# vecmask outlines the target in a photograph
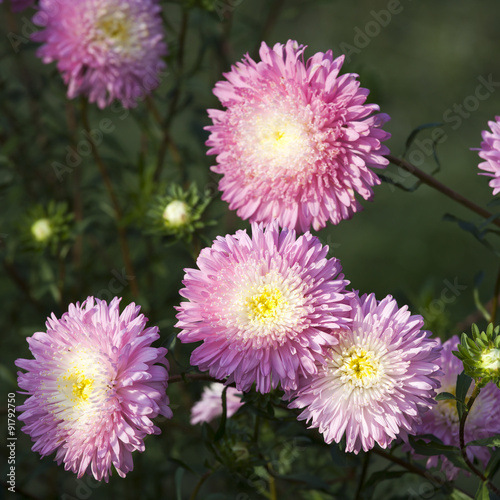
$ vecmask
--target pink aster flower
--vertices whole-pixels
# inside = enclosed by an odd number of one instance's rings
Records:
[[[178,307],[177,326],[183,329],[178,336],[182,342],[203,342],[191,354],[191,363],[218,379],[236,383],[236,389],[247,392],[255,381],[258,392],[266,393],[280,384],[284,390],[295,389],[299,373],[308,376],[316,373],[318,369],[314,361],[321,361],[323,346],[338,343],[336,331],[348,324],[349,306],[345,287],[348,283],[342,274],[340,262],[336,258],[326,259],[328,247],[323,247],[317,238],[308,233],[296,238],[294,230],[279,231],[277,223],[273,223],[264,231],[262,225],[252,224],[252,238],[244,231],[218,238],[211,247],[202,250],[197,261],[198,269],[187,269],[180,294],[188,300]]]
[[[140,312],[140,307],[132,303],[119,314],[119,298],[114,298],[110,303],[89,297],[83,304],[69,305],[69,310],[58,320],[53,313],[46,323],[47,332],[37,332],[27,340],[34,359],[18,359],[15,364],[28,372],[18,372],[18,385],[30,396],[18,410],[23,412],[18,418],[26,423],[23,429],[35,443],[32,449],[44,456],[56,452],[55,460],[81,477],[85,472],[93,474],[95,479],[108,481],[112,464],[121,478],[133,469],[132,454],[134,450],[144,451],[144,437],[149,434],[159,434],[160,430],[150,420],[161,414],[170,419],[172,415],[165,392],[168,378],[165,348],[151,348],[151,343],[159,338],[158,327],[145,328],[147,320]]]
[[[482,134],[483,141],[479,150],[479,156],[486,161],[478,164],[478,167],[489,173],[481,173],[478,175],[486,175],[494,178],[489,182],[489,186],[493,189],[493,195],[496,195],[500,190],[500,116],[496,116],[494,121],[489,121],[488,124],[492,132],[487,131],[483,131]]]
[[[192,406],[190,423],[193,425],[204,422],[209,422],[222,414],[223,409],[222,400],[222,394],[225,387],[224,384],[216,382],[205,388],[199,401]],[[234,415],[243,404],[241,400],[242,393],[232,387],[228,387],[226,393],[226,414],[228,418]]]
[[[318,366],[318,375],[302,380],[293,400],[288,406],[292,408],[305,408],[297,419],[311,421],[311,428],[318,428],[323,435],[326,443],[339,442],[345,433],[346,441],[346,451],[357,453],[362,449],[367,452],[377,443],[384,449],[397,437],[415,433],[423,412],[434,405],[435,389],[440,385],[435,377],[438,372],[439,343],[429,338],[430,332],[421,330],[423,323],[422,316],[412,316],[406,306],[400,309],[394,299],[389,295],[380,302],[371,294],[352,298],[352,324],[339,335],[339,343],[325,350],[324,365]]]
[[[335,224],[350,217],[362,208],[355,196],[355,192],[365,199],[372,199],[372,186],[381,182],[371,168],[383,168],[389,163],[382,155],[389,153],[388,149],[380,143],[391,136],[380,128],[390,117],[385,114],[373,114],[380,109],[377,104],[364,104],[370,91],[360,88],[356,73],[337,76],[344,60],[344,56],[333,59],[332,52],[317,53],[304,64],[303,55],[305,47],[291,40],[285,45],[277,44],[271,49],[263,42],[260,51],[261,62],[256,62],[248,56],[224,75],[227,80],[216,83],[214,92],[226,110],[207,110],[214,125],[205,128],[211,132],[207,144],[210,148],[207,154],[217,154],[217,164],[212,170],[223,175],[218,188],[224,193],[222,197],[241,218],[267,224],[276,219],[282,227],[305,231],[312,226],[316,231],[325,226],[328,220]]]
[[[500,434],[500,389],[493,383],[489,383],[483,388],[475,401],[467,418],[465,429],[465,442],[489,437]],[[434,408],[423,416],[422,422],[418,429],[418,434],[431,434],[437,437],[446,445],[459,447],[459,419],[455,400],[444,400],[438,402]],[[440,392],[448,392],[455,395],[457,377],[463,370],[463,363],[451,352],[457,349],[459,338],[455,336],[443,343],[440,363],[443,374],[440,376],[441,388]],[[453,480],[461,470],[453,465],[445,456],[432,456],[427,461],[428,468],[437,466],[440,458],[442,462],[442,469],[446,474],[449,480]],[[491,454],[486,447],[479,447],[471,446],[467,448],[467,453],[471,462],[476,458],[486,466]],[[472,392],[474,385],[474,381],[469,390],[468,397]]]
[[[78,95],[88,95],[90,102],[96,102],[100,108],[104,108],[115,99],[120,100],[125,107],[135,106],[136,100],[147,94],[159,84],[159,72],[166,67],[162,58],[167,52],[163,31],[161,16],[161,8],[156,0],[40,0],[39,11],[34,17],[34,22],[46,28],[32,36],[34,40],[43,43],[37,53],[46,64],[55,61],[68,87],[68,97],[73,98]]]
[[[10,0],[12,11],[17,12],[21,11],[31,6],[34,2],[34,0]],[[0,0],[0,3],[3,3],[3,0]]]

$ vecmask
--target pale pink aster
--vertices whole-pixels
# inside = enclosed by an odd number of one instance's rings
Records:
[[[12,11],[17,12],[24,10],[29,7],[33,4],[35,0],[10,0],[10,3]],[[3,0],[0,0],[0,3],[3,3]]]
[[[57,66],[68,86],[68,97],[73,98],[79,95],[87,95],[91,103],[95,101],[100,108],[104,108],[115,99],[120,100],[125,107],[135,106],[138,99],[146,95],[159,84],[159,74],[166,66],[162,58],[167,53],[161,17],[161,8],[157,0],[39,0],[39,10],[33,18],[35,23],[46,28],[32,36],[35,41],[43,43],[37,53],[46,64],[57,60]]]
[[[489,383],[481,390],[472,407],[466,421],[465,432],[465,442],[491,437],[500,433],[500,389],[493,383]],[[432,410],[424,414],[422,421],[417,430],[418,434],[432,434],[441,440],[444,444],[459,447],[459,418],[455,400],[442,400]],[[443,373],[439,378],[441,385],[440,392],[456,393],[457,376],[463,371],[463,363],[451,352],[457,350],[459,339],[456,335],[443,344],[440,362],[441,369]],[[455,479],[461,470],[453,465],[446,456],[431,456],[427,461],[427,468],[436,467],[441,459],[442,469],[450,480]],[[466,447],[468,457],[472,462],[476,457],[485,467],[491,455],[487,447],[477,446]],[[468,397],[472,392],[474,386],[474,381],[469,390]]]
[[[18,384],[30,397],[17,409],[22,412],[18,418],[26,423],[23,429],[35,443],[32,449],[44,456],[56,452],[55,461],[82,477],[84,473],[92,474],[96,480],[108,480],[112,464],[121,478],[133,469],[132,451],[144,451],[144,437],[149,434],[160,434],[160,429],[150,420],[161,414],[170,419],[172,415],[165,392],[168,379],[166,349],[151,347],[151,343],[159,338],[158,327],[145,328],[147,320],[133,302],[119,314],[119,298],[115,298],[109,303],[90,297],[82,304],[70,304],[67,312],[59,319],[53,314],[46,322],[47,332],[38,332],[27,339],[34,359],[18,359],[15,364],[28,372],[18,372]]]
[[[487,173],[482,172],[478,175],[486,175],[494,178],[489,182],[489,186],[493,189],[493,195],[496,195],[500,190],[500,116],[496,116],[494,121],[489,121],[488,124],[492,132],[487,131],[483,131],[482,134],[483,141],[479,150],[479,156],[486,161],[478,164],[479,168],[486,171]]]
[[[345,287],[348,283],[341,272],[340,262],[336,258],[326,259],[328,247],[322,246],[318,239],[307,232],[297,238],[293,230],[280,232],[277,223],[272,223],[264,232],[262,224],[252,224],[252,238],[244,231],[216,239],[212,247],[203,249],[197,260],[198,269],[187,269],[180,294],[188,300],[178,307],[177,327],[182,329],[178,336],[182,342],[203,342],[191,354],[191,363],[217,379],[235,383],[238,390],[246,392],[256,383],[257,392],[266,393],[280,384],[284,390],[295,389],[299,375],[309,376],[318,372],[316,362],[322,360],[322,347],[337,343],[337,330],[347,326],[350,307]]]
[[[217,165],[212,167],[213,171],[223,175],[218,187],[223,193],[222,197],[241,218],[267,224],[276,219],[281,226],[303,232],[313,227],[316,231],[325,226],[328,220],[335,224],[350,217],[362,208],[355,196],[357,192],[363,199],[372,199],[373,193],[372,186],[381,182],[371,168],[384,168],[389,162],[382,156],[390,151],[381,143],[391,136],[380,128],[389,119],[389,115],[373,113],[380,109],[377,104],[364,104],[370,91],[359,86],[356,73],[337,76],[344,60],[344,55],[334,59],[331,51],[316,54],[304,63],[303,54],[305,47],[290,39],[285,45],[277,43],[272,49],[263,42],[260,49],[260,63],[247,56],[224,75],[227,80],[216,83],[214,92],[226,110],[207,110],[214,124],[205,128],[211,132],[207,144],[210,148],[207,154],[216,154]]]
[[[326,443],[339,442],[345,434],[346,451],[357,453],[362,449],[367,452],[377,444],[385,448],[397,437],[415,433],[423,412],[435,405],[433,398],[439,383],[435,377],[438,372],[439,342],[430,338],[431,332],[422,330],[423,318],[418,315],[411,315],[406,306],[400,308],[390,295],[379,301],[372,294],[352,298],[352,325],[339,335],[339,343],[328,348],[325,353],[324,364],[318,366],[318,375],[301,380],[298,391],[290,396],[296,398],[289,404],[289,408],[305,408],[297,419],[311,421],[310,428],[318,428]]]
[[[222,383],[215,382],[205,388],[199,401],[194,404],[191,410],[191,414],[190,423],[193,425],[204,422],[209,422],[222,415],[223,410],[222,397],[223,391],[225,387]],[[232,387],[228,387],[226,391],[226,414],[228,418],[232,417],[243,404],[241,400],[242,393]]]

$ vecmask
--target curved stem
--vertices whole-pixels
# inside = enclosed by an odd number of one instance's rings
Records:
[[[460,448],[461,453],[464,460],[469,469],[484,482],[485,482],[488,488],[496,494],[500,496],[500,490],[493,485],[488,479],[480,470],[476,468],[467,455],[466,451],[465,442],[465,425],[468,415],[473,404],[475,400],[478,396],[480,392],[480,387],[476,382],[476,385],[471,396],[468,401],[465,409],[461,417],[460,422],[459,434]]]
[[[110,178],[105,165],[99,154],[97,147],[93,140],[90,140],[91,148],[95,161],[98,167],[112,202],[117,221],[117,226],[120,245],[127,274],[132,277],[130,282],[132,294],[137,297],[139,293],[129,249],[127,241],[125,229],[121,224],[122,216],[122,212]],[[86,101],[82,100],[82,121],[87,134],[91,134],[87,111]]]
[[[385,155],[385,157],[392,163],[411,173],[422,182],[441,192],[453,200],[459,203],[487,220],[494,215],[463,196],[446,186],[430,175],[426,173],[404,159],[400,159],[392,155]],[[500,219],[497,218],[491,221],[491,222],[500,228]]]

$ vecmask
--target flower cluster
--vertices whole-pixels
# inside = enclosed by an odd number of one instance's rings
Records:
[[[390,296],[379,302],[371,295],[359,298],[357,294],[346,290],[347,282],[340,273],[341,268],[337,258],[326,259],[327,248],[308,233],[296,238],[293,229],[280,232],[276,222],[263,229],[262,225],[252,224],[252,238],[242,231],[216,240],[212,247],[202,251],[197,262],[199,269],[187,269],[181,295],[189,300],[179,307],[177,327],[183,329],[178,335],[182,342],[203,342],[192,353],[191,362],[218,379],[235,384],[238,390],[247,391],[255,384],[258,392],[266,393],[279,385],[292,400],[290,408],[306,408],[298,418],[308,420],[323,433],[326,442],[339,441],[345,433],[347,451],[369,450],[377,443],[384,448],[396,437],[414,433],[423,413],[433,406],[438,372],[439,343],[429,338],[430,332],[421,330],[424,320],[419,316],[411,316],[406,307],[399,309],[395,300]]]
[[[22,412],[19,419],[25,423],[23,429],[35,442],[33,449],[43,456],[56,452],[55,460],[80,476],[89,472],[98,480],[108,481],[112,464],[122,478],[133,468],[132,451],[144,451],[144,437],[149,434],[159,434],[160,430],[150,420],[161,414],[170,419],[172,415],[165,392],[168,378],[165,348],[155,348],[150,346],[159,336],[157,327],[145,328],[147,319],[139,312],[141,308],[132,303],[119,313],[119,299],[115,298],[109,303],[90,297],[82,304],[70,305],[68,311],[59,320],[53,315],[47,322],[47,332],[36,332],[28,341],[34,359],[18,359],[15,364],[27,372],[18,372],[18,384],[30,396],[18,410]]]

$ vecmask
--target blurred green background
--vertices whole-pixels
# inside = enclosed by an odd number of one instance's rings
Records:
[[[308,46],[306,57],[331,48],[336,56],[347,48],[349,57],[342,71],[359,73],[361,85],[372,90],[368,101],[377,103],[392,119],[385,127],[393,136],[387,144],[394,155],[402,155],[409,134],[422,124],[440,122],[446,137],[436,149],[441,166],[437,179],[484,207],[493,199],[487,177],[477,176],[479,158],[474,150],[481,144],[481,133],[500,111],[499,25],[500,4],[494,0],[394,1],[220,0],[211,12],[192,2],[163,2],[169,48],[168,71],[153,97],[153,105],[163,117],[176,101],[160,179],[153,178],[161,148],[166,145],[163,130],[154,122],[145,102],[131,111],[115,106],[103,111],[88,105],[92,127],[108,117],[117,129],[105,137],[100,147],[123,208],[140,295],[134,300],[126,278],[119,293],[125,303],[136,300],[152,323],[161,328],[163,341],[186,368],[190,347],[175,345],[175,311],[184,268],[195,264],[181,242],[165,246],[165,238],[144,234],[144,217],[152,198],[173,183],[184,184],[194,179],[200,189],[216,194],[217,177],[208,171],[215,158],[206,156],[206,109],[220,105],[210,91],[223,73],[246,52],[255,55],[262,40],[272,44],[293,39]],[[44,65],[35,55],[36,45],[25,38],[32,31],[31,10],[11,15],[8,3],[0,6],[0,267],[0,377],[4,395],[16,389],[14,359],[30,356],[25,338],[44,328],[45,318],[53,311],[59,316],[70,302],[82,301],[89,295],[103,296],[115,274],[123,271],[109,199],[90,155],[60,182],[55,174],[53,162],[64,162],[67,144],[76,144],[84,138],[79,117],[81,102],[65,100],[65,87],[54,64]],[[478,292],[484,303],[491,299],[499,264],[495,254],[452,222],[442,221],[445,213],[476,222],[481,219],[425,185],[410,193],[385,183],[375,188],[375,199],[351,219],[316,233],[340,262],[353,288],[382,297],[389,294],[427,318],[427,326],[444,338],[460,332],[463,320],[477,311],[473,298],[475,275],[485,273]],[[136,470],[125,482],[114,476],[110,484],[89,490],[94,498],[158,498],[170,487],[174,498],[176,464],[169,459],[198,459],[199,435],[186,424],[189,408],[200,394],[201,384],[169,388],[175,419],[162,425],[162,437],[147,439],[147,453],[134,455]],[[52,199],[65,202],[76,215],[78,235],[64,259],[52,258],[48,252],[29,252],[23,239],[24,216],[36,204],[46,205]],[[35,498],[54,498],[64,492],[77,498],[75,477],[57,467],[50,456],[39,462],[18,425],[18,485]],[[218,197],[210,206],[205,218],[218,223],[204,229],[199,246],[247,224],[239,220]],[[227,477],[215,478],[198,498],[236,498],[248,490],[247,498],[262,498],[246,485],[234,484],[231,497]],[[433,154],[413,143],[406,157],[426,160],[417,166],[430,173],[437,167]],[[476,105],[473,97],[482,78],[499,83]],[[387,174],[411,187],[415,181],[391,165]],[[149,469],[152,462],[161,463],[162,480]],[[427,142],[433,129],[423,130],[416,138]],[[443,291],[453,299],[445,304],[441,298]],[[185,23],[184,43],[178,43]],[[0,409],[5,417],[5,402],[0,402]]]

